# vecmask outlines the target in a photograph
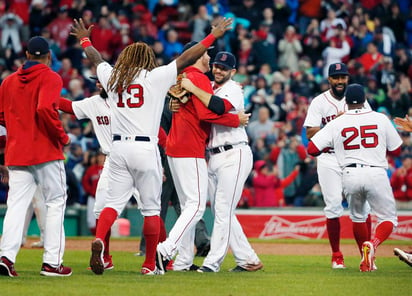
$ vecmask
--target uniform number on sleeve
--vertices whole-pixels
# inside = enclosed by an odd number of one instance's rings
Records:
[[[137,108],[141,107],[144,103],[144,94],[143,87],[139,84],[132,84],[127,88],[126,93],[127,95],[124,103],[123,93],[118,93],[118,98],[117,107],[122,108],[124,108],[126,104],[128,108]]]
[[[377,125],[368,125],[366,126],[361,126],[359,129],[354,127],[348,127],[343,129],[341,133],[342,137],[346,138],[343,143],[344,149],[349,150],[360,149],[361,144],[363,148],[375,148],[378,144],[378,135],[373,131],[377,130]],[[360,144],[356,144],[353,142],[359,142],[357,138],[360,138]]]

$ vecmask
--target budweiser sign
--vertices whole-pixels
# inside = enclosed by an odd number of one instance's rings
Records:
[[[236,213],[238,219],[242,226],[247,237],[254,238],[279,239],[289,238],[306,240],[309,239],[327,239],[326,223],[326,219],[322,211],[304,210],[300,211],[296,210],[289,211],[281,210],[259,210],[237,210]],[[404,211],[398,213],[398,226],[388,239],[405,240],[412,240],[412,211]],[[341,238],[353,239],[352,222],[346,212],[341,218]],[[372,226],[374,230],[378,222],[376,217],[372,216]]]
[[[273,216],[265,223],[265,227],[259,236],[259,238],[268,238],[272,239],[285,238],[304,239],[313,238],[317,238],[319,239],[323,237],[326,231],[325,219],[323,217],[319,218],[308,219],[303,221],[291,221],[283,217],[277,216]]]

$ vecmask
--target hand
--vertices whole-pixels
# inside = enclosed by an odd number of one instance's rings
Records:
[[[9,172],[7,167],[3,165],[0,165],[0,182],[4,184],[7,184],[9,180]]]
[[[233,28],[231,27],[233,20],[230,18],[224,18],[218,22],[216,26],[212,26],[212,30],[211,32],[214,36],[215,38],[219,38],[223,36],[225,33],[227,31]]]
[[[247,126],[247,125],[249,121],[249,117],[250,119],[251,114],[246,114],[243,109],[242,111],[239,112],[238,115],[240,121],[240,125],[238,126]]]
[[[412,122],[409,117],[410,116],[406,115],[405,118],[396,117],[395,116],[394,121],[397,126],[397,128],[407,132],[412,132]]]
[[[183,103],[186,103],[188,100],[188,94],[187,90],[182,88],[182,80],[184,76],[185,78],[185,74],[181,75],[178,75],[176,84],[171,87],[168,92],[169,97],[172,99],[178,100]]]
[[[87,30],[82,19],[80,18],[79,20],[75,19],[74,20],[74,25],[72,25],[70,35],[76,36],[75,37],[79,40],[80,40],[85,37],[90,37],[91,32],[93,27],[91,24]]]
[[[69,136],[68,139],[66,143],[64,143],[64,146],[67,146],[71,144],[71,140]]]
[[[180,108],[181,102],[177,99],[171,99],[169,102],[169,107],[170,111],[174,112],[178,112]]]

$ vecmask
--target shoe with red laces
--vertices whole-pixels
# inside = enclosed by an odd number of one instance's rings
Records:
[[[103,274],[104,270],[105,270],[104,265],[103,252],[104,254],[104,244],[102,240],[98,238],[97,238],[92,242],[91,249],[92,253],[90,259],[90,266],[93,272],[98,275]]]
[[[18,275],[14,268],[14,263],[12,262],[7,258],[3,256],[3,257],[0,258],[0,275],[2,275],[12,277],[17,277]]]
[[[340,251],[338,252],[334,252],[332,255],[332,268],[335,269],[345,269],[346,267],[344,263],[344,259],[343,255]]]
[[[367,241],[362,244],[362,258],[360,264],[360,271],[363,272],[369,272],[373,271],[377,269],[374,260],[375,262],[375,252],[373,244],[369,241]]]
[[[40,274],[44,276],[56,276],[61,277],[70,276],[72,275],[72,271],[70,267],[66,267],[62,265],[59,266],[55,268],[50,265],[46,263],[43,263]]]

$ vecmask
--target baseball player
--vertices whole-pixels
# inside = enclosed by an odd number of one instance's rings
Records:
[[[101,93],[82,100],[73,102],[65,98],[61,98],[59,106],[59,109],[64,112],[75,115],[77,119],[89,119],[91,122],[102,152],[108,156],[110,151],[112,135],[111,133],[110,116],[110,108],[107,102],[107,92],[103,89],[96,76],[91,76],[90,78],[96,81],[98,90],[99,88]],[[103,168],[98,183],[96,191],[94,210],[97,225],[100,214],[104,207],[107,193],[108,191],[108,180],[109,162],[107,157],[104,163]],[[114,267],[109,250],[109,245],[111,233],[109,229],[105,238],[104,237],[105,248],[103,256],[103,262],[105,270],[113,269]]]
[[[98,223],[100,214],[105,205],[106,197],[108,193],[108,182],[110,150],[112,142],[112,137],[110,119],[110,108],[107,101],[108,96],[98,79],[97,76],[90,76],[90,78],[96,81],[97,88],[100,90],[100,94],[78,101],[71,101],[62,97],[59,106],[60,110],[66,113],[75,115],[77,119],[89,119],[91,122],[102,152],[106,157],[97,185],[93,212],[96,220],[96,227]],[[112,257],[109,250],[111,233],[110,229],[104,239],[105,247],[103,257],[104,270],[110,270],[114,268]],[[159,142],[165,142],[164,130],[160,129],[159,128]],[[139,205],[139,194],[137,190],[134,190],[133,195]]]
[[[317,160],[317,170],[320,185],[325,204],[324,210],[326,217],[326,224],[329,241],[332,251],[332,268],[337,269],[345,268],[344,259],[343,255],[340,249],[340,218],[343,214],[342,197],[342,171],[338,164],[334,153],[331,150],[330,153],[324,153],[319,156]],[[348,109],[344,99],[345,92],[349,78],[349,73],[345,64],[341,63],[334,63],[329,66],[328,79],[330,85],[330,89],[322,93],[313,99],[308,109],[304,125],[306,129],[307,138],[310,139],[322,128],[342,113]],[[369,217],[367,224],[371,225]],[[370,108],[367,102],[364,105]]]
[[[193,247],[196,223],[202,218],[206,207],[207,195],[207,167],[205,157],[206,142],[210,134],[211,122],[234,127],[238,127],[241,123],[241,118],[245,116],[246,122],[249,116],[242,114],[238,115],[226,113],[220,116],[212,112],[204,106],[200,100],[191,94],[190,96],[186,97],[187,101],[178,111],[173,114],[172,125],[168,137],[166,147],[166,153],[182,211],[170,232],[168,238],[157,246],[157,265],[160,270],[165,270],[169,261],[178,253],[173,266],[173,270],[190,270],[193,263],[194,253]],[[205,74],[209,69],[210,56],[206,53],[191,66],[186,68],[183,73],[200,87],[212,94],[212,88],[209,80]],[[184,46],[185,51],[194,46],[198,43],[193,41]]]
[[[143,234],[146,241],[146,257],[141,270],[143,275],[156,275],[164,273],[156,268],[156,246],[159,241],[160,225],[160,199],[162,183],[162,172],[160,155],[157,145],[161,114],[168,89],[176,82],[177,73],[198,59],[215,40],[223,35],[230,27],[232,19],[223,19],[212,29],[212,33],[199,43],[167,65],[158,67],[153,51],[147,44],[138,42],[127,46],[120,54],[114,67],[104,61],[99,53],[93,46],[89,38],[93,26],[86,29],[82,20],[74,20],[72,34],[78,38],[88,58],[97,68],[97,75],[108,95],[108,100],[111,110],[111,121],[113,140],[110,151],[109,168],[109,189],[105,206],[100,215],[96,233],[96,238],[92,243],[92,252],[90,260],[92,271],[97,274],[102,274],[104,270],[104,262],[103,257],[105,245],[103,241],[112,225],[127,203],[134,189],[138,189],[141,200],[141,212],[144,217]]]
[[[400,155],[402,140],[394,127],[386,115],[364,108],[365,96],[363,87],[358,84],[351,84],[347,88],[345,100],[348,105],[348,111],[328,124],[313,136],[308,146],[308,153],[315,156],[329,148],[333,148],[339,165],[343,172],[342,184],[345,196],[348,201],[351,220],[356,224],[364,225],[360,227],[353,227],[355,237],[364,239],[361,247],[362,251],[362,258],[360,264],[360,272],[376,271],[375,256],[377,247],[387,239],[397,225],[396,204],[387,174],[388,163],[386,156],[387,152],[394,156]],[[370,241],[368,230],[365,222],[367,218],[365,211],[366,201],[368,201],[371,208],[376,215],[379,223],[376,228],[374,238]]]
[[[26,53],[27,60],[17,71],[6,78],[0,86],[0,123],[7,128],[7,137],[5,153],[5,164],[9,169],[9,188],[7,204],[7,210],[3,226],[3,233],[0,246],[0,274],[11,277],[19,276],[14,267],[17,254],[20,248],[23,231],[23,220],[37,188],[41,188],[47,209],[44,243],[43,263],[40,274],[46,276],[70,276],[72,272],[71,268],[62,265],[65,246],[64,221],[64,215],[67,197],[66,186],[66,176],[64,164],[63,146],[70,144],[70,139],[64,130],[60,121],[57,108],[62,87],[62,78],[50,69],[51,55],[48,41],[41,37],[35,36],[29,40]]]
[[[244,184],[251,171],[253,163],[252,153],[248,143],[248,138],[244,126],[234,128],[212,123],[207,150],[209,156],[208,163],[208,191],[214,216],[214,222],[210,250],[198,272],[218,272],[230,246],[237,264],[231,271],[255,271],[260,269],[264,266],[249,243],[235,214],[235,210],[241,196]],[[198,97],[206,106],[217,106],[222,105],[220,109],[212,109],[219,113],[228,108],[231,113],[237,113],[244,109],[244,102],[243,91],[238,83],[231,79],[236,72],[236,59],[230,52],[217,52],[213,65],[212,72],[214,76],[213,88],[214,95],[195,86],[188,78],[182,78],[182,87]]]

